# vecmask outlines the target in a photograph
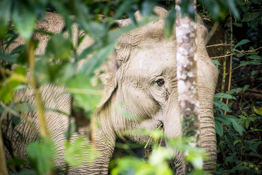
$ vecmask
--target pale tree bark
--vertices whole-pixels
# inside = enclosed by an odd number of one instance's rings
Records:
[[[198,147],[200,146],[200,137],[198,113],[198,107],[199,105],[198,98],[197,75],[197,65],[196,42],[196,23],[194,20],[190,19],[188,15],[182,17],[181,10],[179,6],[180,0],[176,0],[176,8],[177,12],[176,23],[176,31],[177,51],[176,55],[177,63],[177,69],[178,91],[178,100],[180,108],[180,114],[182,122],[182,129],[183,137],[193,137],[196,139],[188,144]],[[185,170],[186,174],[192,172],[193,166],[189,163],[185,163]],[[191,4],[196,10],[196,2],[193,0],[191,0]]]

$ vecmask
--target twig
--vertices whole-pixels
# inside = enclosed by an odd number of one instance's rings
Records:
[[[221,56],[211,57],[209,58],[213,59],[217,58],[215,59],[219,58],[222,58],[227,57],[235,54],[233,53],[225,55]]]
[[[230,53],[232,54],[229,54],[221,56],[209,57],[212,59],[219,58],[223,58],[229,56],[234,55],[234,53]],[[244,53],[258,51],[256,50],[262,49],[262,46],[258,48],[257,49],[244,51],[245,50],[243,50],[238,53]]]
[[[221,43],[222,44],[217,44],[205,46],[207,47],[211,47],[224,46],[230,46],[232,44],[230,43],[231,44]]]
[[[207,39],[206,37],[206,42],[205,43],[207,44],[214,34],[217,29],[219,25],[219,22],[215,22],[215,23],[212,28],[208,34]]]

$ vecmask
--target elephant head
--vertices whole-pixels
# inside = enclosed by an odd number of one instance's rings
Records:
[[[164,31],[164,17],[169,13],[162,8],[156,6],[155,12],[160,15],[159,19],[129,33],[123,35],[119,38],[115,53],[109,62],[102,68],[103,72],[108,72],[99,75],[105,85],[105,95],[100,105],[100,109],[98,113],[99,123],[102,124],[101,130],[95,133],[100,133],[97,137],[102,138],[102,134],[111,140],[109,142],[113,143],[116,137],[111,137],[113,133],[123,138],[122,131],[141,128],[156,129],[163,122],[165,136],[169,138],[173,138],[181,136],[181,131],[180,116],[178,100],[176,72],[176,41],[175,34],[169,39],[165,38]],[[198,57],[197,68],[200,106],[199,107],[201,147],[205,149],[208,153],[211,161],[206,161],[204,165],[204,169],[214,172],[215,168],[216,154],[216,137],[213,110],[213,99],[217,80],[218,72],[207,54],[205,46],[205,41],[207,34],[207,30],[204,26],[200,17],[198,15],[197,22],[197,53]],[[174,165],[178,174],[183,174],[182,153],[176,153]],[[109,108],[125,101],[130,101],[121,107],[121,111],[126,111],[133,117],[129,118],[125,117],[122,112],[110,111],[109,113]],[[147,138],[130,134],[127,137],[137,142],[144,143]],[[117,21],[118,27],[123,27],[131,22],[130,18]],[[138,21],[141,19],[141,15],[137,12],[135,15]],[[107,130],[103,132],[103,128],[111,128],[111,134]],[[98,144],[102,142],[100,138]]]

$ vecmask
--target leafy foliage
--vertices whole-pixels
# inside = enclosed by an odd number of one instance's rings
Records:
[[[50,83],[56,86],[66,85],[67,91],[72,94],[78,106],[84,108],[86,113],[90,114],[98,102],[100,98],[97,88],[93,87],[91,82],[95,71],[107,58],[114,48],[117,38],[122,34],[142,26],[155,19],[151,17],[153,8],[156,4],[157,0],[99,1],[53,0],[19,1],[1,0],[0,5],[0,34],[1,48],[0,53],[1,63],[0,88],[1,114],[6,113],[10,114],[12,120],[11,124],[14,129],[20,124],[29,125],[28,121],[20,120],[20,114],[25,111],[35,111],[35,107],[19,103],[13,104],[12,100],[15,92],[31,85],[26,71],[29,67],[28,56],[29,43],[33,35],[37,33],[48,35],[50,38],[44,55],[36,56],[33,74],[38,87]],[[261,11],[255,8],[262,3],[256,0],[241,0],[238,4],[239,12],[234,1],[212,0],[200,0],[210,11],[204,11],[216,20],[226,18],[229,9],[236,18],[233,25],[241,29],[245,28],[245,35],[236,37],[239,42],[235,42],[234,49],[230,51],[234,56],[233,68],[241,71],[233,71],[233,80],[237,82],[231,90],[224,93],[216,93],[214,101],[215,122],[218,142],[218,174],[233,173],[260,174],[261,164],[256,160],[261,160],[261,140],[260,136],[261,128],[257,123],[261,123],[261,101],[255,101],[251,99],[245,99],[245,93],[262,85],[261,58],[261,52],[254,49],[260,46],[262,39],[260,35],[261,31]],[[167,163],[174,154],[169,150],[154,144],[152,153],[147,161],[132,157],[120,159],[116,168],[112,170],[112,174],[173,174]],[[38,142],[32,142],[27,145],[27,151],[28,159],[33,170],[23,170],[26,161],[15,156],[7,165],[11,167],[18,167],[22,170],[14,174],[20,175],[27,174],[44,174],[53,170],[56,153],[56,148],[50,138],[43,138]],[[64,159],[70,166],[79,166],[85,161],[90,162],[98,153],[90,151],[91,147],[86,146],[84,138],[78,137],[72,142],[66,141]],[[36,20],[43,20],[47,10],[55,11],[63,17],[65,25],[61,33],[56,34],[35,29]],[[203,151],[189,146],[180,140],[169,140],[170,145],[178,150],[189,153],[186,159],[194,165],[196,174],[202,174],[203,159],[205,155]],[[165,20],[166,26],[165,30],[166,36],[171,37],[176,12],[174,6],[171,6],[171,12]],[[128,16],[135,22],[123,28],[111,30],[116,19]],[[80,53],[76,51],[86,35],[93,38],[95,42]],[[72,26],[74,23],[80,31],[85,31],[85,35],[78,35],[77,43],[73,44]],[[20,36],[25,40],[25,44],[8,51],[9,46]],[[183,12],[194,15],[189,1],[183,1],[181,8]],[[136,10],[140,10],[145,19],[139,22],[135,20],[134,14]],[[93,56],[77,70],[77,64],[91,54]],[[70,123],[66,136],[71,135],[76,131]],[[155,142],[160,138],[164,138],[163,134],[153,134]],[[107,18],[106,22],[99,20],[99,14],[103,14]],[[222,67],[218,60],[213,60],[217,67]],[[226,104],[223,99],[231,99],[230,103]],[[35,49],[39,43],[36,39],[34,45]],[[241,49],[251,49],[247,53]],[[232,113],[224,116],[224,111]],[[13,69],[14,63],[19,65]],[[241,81],[246,77],[249,81]],[[23,141],[22,135],[16,131]],[[89,154],[87,158],[83,155]],[[259,138],[254,135],[258,134]]]
[[[231,89],[223,93],[222,87],[217,87],[217,94],[215,95],[214,104],[215,121],[217,136],[217,143],[218,159],[217,174],[261,174],[261,160],[262,156],[261,147],[261,123],[262,119],[260,111],[262,102],[261,93],[262,93],[261,89],[262,83],[261,78],[262,72],[260,71],[262,62],[261,53],[261,44],[262,38],[258,35],[255,36],[255,33],[260,31],[261,24],[261,14],[260,10],[257,10],[257,5],[261,5],[261,1],[251,0],[242,0],[238,2],[239,13],[242,17],[238,19],[233,18],[232,25],[233,23],[233,45],[232,50],[226,46],[227,54],[232,54],[233,60],[232,65],[232,70]],[[223,38],[230,38],[231,30],[231,24],[229,19],[221,23],[230,28],[226,28]],[[216,65],[219,69],[222,76],[225,63],[221,64],[222,61],[215,59]],[[224,42],[231,43],[230,39],[222,41]],[[229,57],[226,57],[226,65],[228,62]],[[226,78],[225,88],[228,83]],[[229,71],[228,67],[226,73],[228,73]]]

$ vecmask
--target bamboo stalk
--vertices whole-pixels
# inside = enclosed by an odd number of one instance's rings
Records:
[[[227,88],[228,92],[231,88],[232,73],[232,54],[230,57],[230,63],[229,67],[230,65],[229,72],[229,77],[228,90]],[[230,12],[230,16],[231,30],[231,52],[233,49],[232,43],[233,39],[233,30],[232,19],[232,15]],[[226,105],[228,105],[229,99],[226,100]],[[224,114],[225,116],[227,112],[225,110]]]
[[[40,128],[40,136],[43,137],[48,137],[50,136],[48,131],[47,129],[47,125],[44,114],[44,107],[41,96],[41,92],[39,86],[38,86],[34,76],[34,70],[35,60],[34,51],[34,47],[33,36],[28,43],[27,41],[27,52],[29,67],[31,72],[30,81],[29,81],[33,89],[36,102],[36,105],[38,116]],[[53,167],[49,170],[48,174],[53,175],[55,174],[54,168]]]
[[[223,75],[221,89],[221,93],[224,93],[226,78],[227,75],[226,70],[226,61],[227,63],[226,55],[224,56],[223,65]],[[225,36],[225,42],[227,45],[227,35],[226,32],[224,38]],[[223,98],[219,99],[222,101],[223,101]],[[226,49],[225,54],[227,51]]]
[[[0,174],[3,175],[7,175],[7,171],[5,159],[4,149],[4,145],[2,135],[2,129],[1,125],[2,121],[0,118]]]
[[[39,88],[35,80],[34,75],[34,67],[35,63],[34,50],[34,46],[33,39],[31,39],[27,44],[27,51],[29,67],[31,72],[30,82],[33,88],[35,98],[36,102],[37,111],[39,120],[40,128],[40,134],[42,137],[46,137],[49,136],[48,130],[47,129],[47,125],[45,119],[44,112],[44,108],[43,103],[41,97],[41,93]]]

